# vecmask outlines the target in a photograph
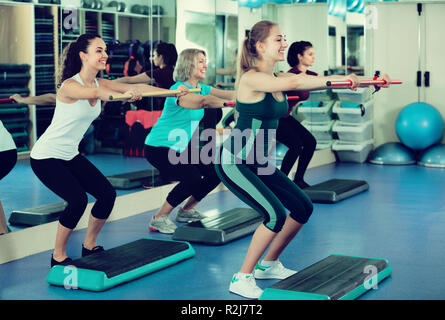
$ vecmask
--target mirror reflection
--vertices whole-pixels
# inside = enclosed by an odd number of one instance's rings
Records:
[[[108,57],[105,69],[98,72],[100,77],[120,83],[130,84],[145,83],[161,88],[170,88],[173,84],[173,69],[180,51],[189,47],[202,48],[206,53],[208,69],[202,83],[212,85],[222,90],[233,89],[234,73],[219,75],[217,80],[216,69],[233,71],[238,43],[237,3],[232,1],[216,4],[212,1],[202,1],[202,6],[186,1],[139,1],[126,2],[106,1],[83,1],[79,7],[73,2],[65,1],[61,4],[42,1],[38,3],[18,4],[7,2],[0,4],[2,21],[5,28],[26,16],[29,23],[16,28],[16,34],[2,32],[2,40],[13,45],[8,47],[12,52],[3,51],[0,58],[2,64],[13,66],[18,73],[23,68],[23,80],[2,84],[2,97],[14,105],[14,115],[1,113],[6,135],[11,136],[18,154],[18,161],[13,171],[1,182],[5,186],[16,180],[25,182],[16,190],[5,190],[2,194],[4,217],[14,223],[7,222],[8,229],[13,231],[47,222],[48,210],[54,213],[64,210],[66,203],[45,187],[30,168],[29,156],[34,145],[50,125],[54,115],[57,85],[56,76],[60,73],[65,48],[81,34],[98,34],[106,44]],[[149,97],[136,102],[107,101],[102,103],[100,116],[93,121],[86,131],[79,145],[79,152],[92,162],[115,186],[119,196],[172,182],[160,179],[158,170],[145,159],[144,146],[145,139],[160,116],[166,99]],[[33,221],[23,220],[22,212],[36,209],[45,217]],[[25,28],[35,28],[35,38],[28,32],[20,32]],[[17,43],[32,45],[32,49],[24,50]],[[128,172],[133,177],[112,177]],[[42,189],[38,197],[34,189],[37,185]],[[11,219],[11,213],[17,213],[17,219]],[[27,194],[26,199],[20,199],[19,194]],[[202,29],[210,31],[202,37]],[[94,197],[88,196],[88,201],[95,201]],[[2,111],[6,112],[6,106],[2,106]],[[214,34],[218,34],[216,42]]]
[[[329,14],[327,18],[329,27],[328,32],[329,37],[328,38],[329,66],[329,73],[331,74],[342,75],[346,73],[346,30],[346,23],[343,17],[336,16]]]
[[[0,35],[2,41],[9,44],[0,54],[0,62],[3,68],[14,65],[11,79],[3,83],[0,89],[1,98],[7,99],[14,95],[14,101],[2,107],[1,119],[6,130],[12,135],[19,159],[15,167],[2,181],[1,185],[4,214],[8,221],[13,211],[59,203],[65,205],[57,195],[44,188],[30,168],[29,159],[32,148],[51,123],[54,115],[56,86],[56,76],[60,71],[64,48],[81,34],[99,34],[106,44],[108,57],[105,68],[99,72],[100,77],[122,84],[146,84],[167,90],[176,82],[173,78],[174,68],[181,52],[189,47],[205,51],[206,75],[198,82],[229,93],[235,88],[236,66],[241,42],[253,24],[261,19],[279,22],[290,48],[293,43],[307,43],[294,59],[298,65],[289,65],[288,59],[277,64],[277,71],[287,72],[293,68],[306,70],[321,75],[364,74],[365,56],[364,10],[353,12],[347,11],[344,16],[334,15],[329,9],[329,3],[265,2],[258,6],[243,6],[235,1],[226,0],[206,1],[167,0],[135,1],[124,2],[110,1],[83,1],[82,6],[48,3],[13,3],[5,1],[0,4],[2,30],[9,30],[8,26],[14,25],[14,32],[3,31]],[[85,131],[78,150],[107,177],[130,173],[133,177],[111,177],[117,189],[118,196],[171,183],[170,179],[161,177],[158,169],[147,160],[144,148],[147,137],[160,117],[166,102],[166,97],[147,97],[135,102],[109,101],[101,103],[101,113]],[[295,104],[290,115],[309,131],[316,141],[316,150],[330,149],[335,136],[332,130],[333,111],[335,94],[328,90],[311,93],[306,99]],[[223,140],[223,128],[234,128],[234,118],[230,110],[224,109],[205,118],[219,131],[216,140]],[[286,146],[278,144],[276,154],[277,160],[282,161],[287,151]],[[18,180],[21,187],[16,190],[6,187]],[[16,230],[30,226],[20,223],[9,228]],[[312,61],[300,63],[306,55],[311,55]],[[37,186],[43,189],[37,193],[33,190]],[[27,194],[23,200],[16,194]],[[16,26],[18,20],[27,22]],[[34,33],[25,31],[34,28]]]
[[[346,17],[346,25],[347,27],[346,31],[347,37],[346,44],[347,42],[346,49],[347,47],[346,53],[347,73],[354,73],[360,76],[364,76],[365,54],[365,42],[364,31],[365,14],[362,12],[347,12]]]

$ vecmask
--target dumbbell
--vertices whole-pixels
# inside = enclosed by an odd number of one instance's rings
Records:
[[[98,10],[101,10],[103,8],[103,4],[102,0],[94,0],[95,4],[95,8]]]
[[[161,15],[163,14],[163,10],[162,6],[157,5],[153,5],[153,15]]]
[[[149,6],[145,5],[143,5],[142,8],[142,14],[144,15],[148,15],[150,14],[150,10]]]
[[[131,8],[131,13],[140,14],[142,14],[142,6],[138,5],[133,5]]]
[[[92,9],[95,7],[94,1],[92,0],[82,0],[81,3],[83,8]]]
[[[137,14],[149,15],[149,7],[145,5],[133,5],[131,9],[131,12]]]

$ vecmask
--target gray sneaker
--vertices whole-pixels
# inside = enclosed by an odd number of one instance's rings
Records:
[[[191,209],[187,211],[182,210],[182,208],[181,207],[178,211],[176,218],[176,221],[179,222],[191,222],[200,220],[204,218],[206,216],[203,216],[200,212],[195,209]]]
[[[177,227],[175,223],[169,219],[168,215],[162,215],[158,217],[153,216],[149,224],[149,229],[152,231],[156,231],[167,234],[172,234],[176,231],[175,230]]]

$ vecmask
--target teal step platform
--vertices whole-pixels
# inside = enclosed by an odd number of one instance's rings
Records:
[[[46,279],[49,284],[57,286],[94,291],[104,291],[120,284],[128,282],[177,263],[194,256],[195,252],[189,243],[185,242],[167,240],[151,239],[148,238],[139,240],[75,260],[68,266],[56,266],[52,267]]]
[[[392,271],[389,262],[385,259],[358,257],[343,255],[331,255],[326,258],[310,266],[264,290],[259,300],[351,300],[355,299],[371,289],[376,288],[379,282],[391,275]]]

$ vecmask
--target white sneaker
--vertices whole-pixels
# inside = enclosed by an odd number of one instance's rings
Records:
[[[264,259],[261,263],[257,263],[254,270],[254,275],[256,279],[284,279],[289,277],[297,273],[297,271],[291,270],[284,267],[279,260],[267,262],[271,265],[269,266],[264,266]]]
[[[172,234],[176,231],[175,230],[177,227],[175,223],[169,219],[168,215],[162,215],[158,217],[153,216],[149,224],[149,229],[152,231],[156,231],[167,234]]]
[[[247,298],[253,299],[257,299],[262,295],[263,290],[257,286],[253,274],[235,273],[232,278],[229,289],[230,292],[234,293]]]
[[[178,211],[176,218],[176,221],[181,222],[191,222],[200,220],[204,218],[206,216],[203,216],[200,212],[193,208],[187,211],[184,211],[181,207]]]

